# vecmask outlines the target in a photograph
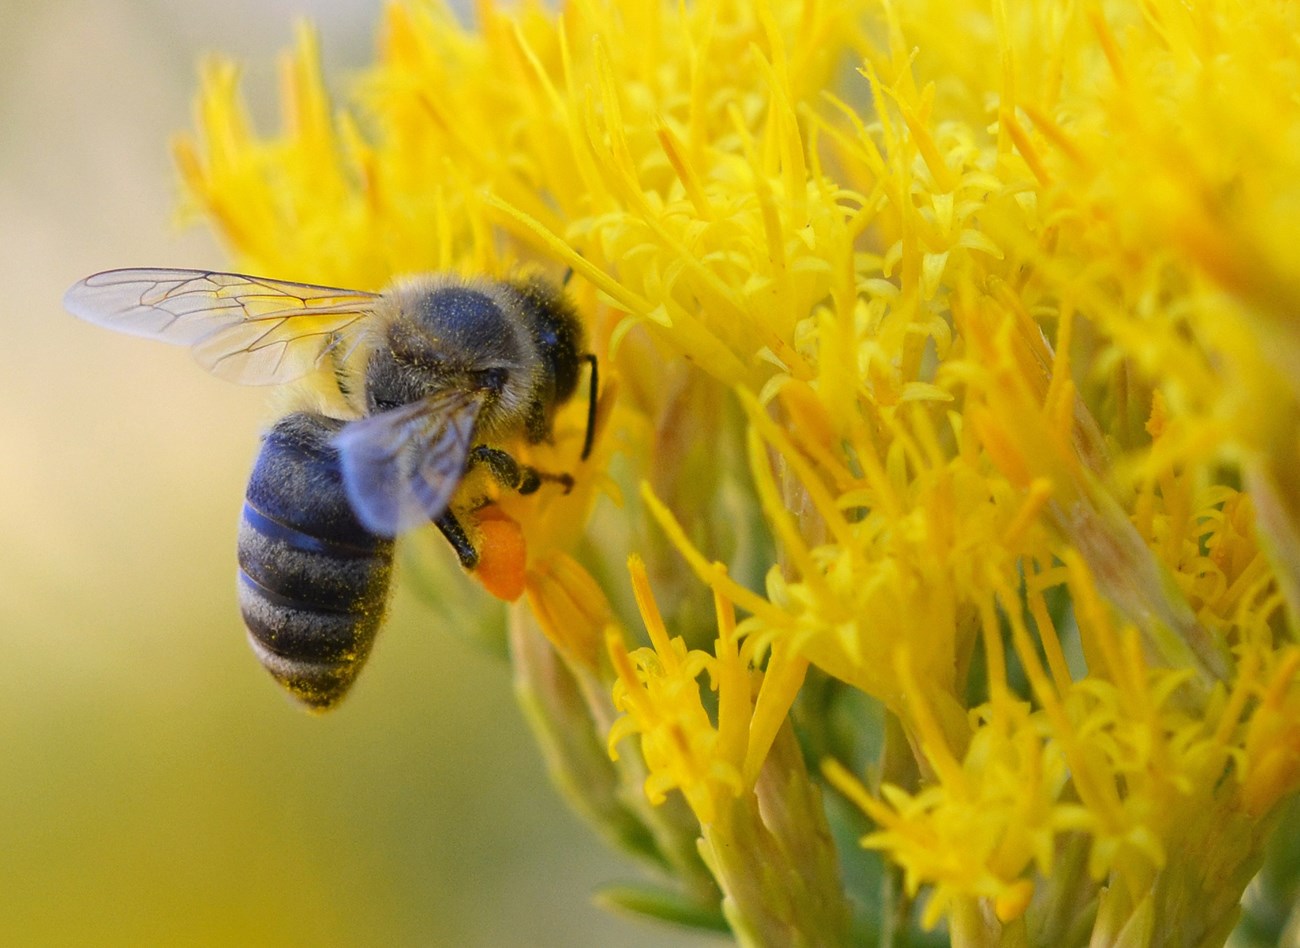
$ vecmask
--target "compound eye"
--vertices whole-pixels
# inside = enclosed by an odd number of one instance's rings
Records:
[[[499,393],[503,390],[507,383],[509,375],[508,370],[502,367],[494,367],[474,373],[475,381],[479,388]]]

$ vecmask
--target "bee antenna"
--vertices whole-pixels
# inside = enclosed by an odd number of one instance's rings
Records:
[[[594,436],[594,429],[597,411],[597,403],[599,390],[598,377],[598,363],[597,356],[593,353],[585,353],[580,357],[590,364],[589,400],[587,426],[583,450],[581,456],[582,462],[587,459],[592,449]]]

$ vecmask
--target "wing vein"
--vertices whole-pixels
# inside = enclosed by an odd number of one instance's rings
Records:
[[[128,333],[191,347],[200,362],[216,375],[246,384],[275,384],[294,380],[318,368],[328,353],[337,349],[336,358],[351,358],[361,348],[367,322],[381,297],[374,293],[222,272],[164,269],[105,270],[75,284],[65,296],[65,307],[84,320]]]

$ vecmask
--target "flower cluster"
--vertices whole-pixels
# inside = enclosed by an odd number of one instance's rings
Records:
[[[511,644],[519,691],[557,780],[599,829],[664,875],[664,887],[610,892],[624,907],[731,931],[745,944],[839,944],[857,927],[940,926],[961,945],[1217,944],[1229,937],[1284,805],[1300,786],[1300,258],[1290,234],[1300,200],[1300,10],[1282,0],[1101,2],[961,0],[644,3],[478,4],[472,29],[439,5],[411,0],[387,9],[378,56],[344,111],[330,105],[309,30],[284,62],[284,129],[265,138],[249,130],[228,64],[206,71],[197,134],[175,148],[189,203],[214,222],[243,269],[370,289],[408,271],[565,274],[603,368],[596,450],[580,464],[584,407],[561,413],[552,443],[529,447],[539,466],[575,471],[573,492],[499,497],[474,526],[488,590],[512,599]],[[867,870],[883,878],[874,891],[845,892]]]

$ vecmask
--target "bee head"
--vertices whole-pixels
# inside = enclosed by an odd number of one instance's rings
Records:
[[[573,394],[577,384],[583,345],[581,323],[572,305],[559,289],[540,279],[525,283],[512,284],[522,316],[536,343],[546,390],[541,395],[548,404],[563,402]]]
[[[373,351],[366,373],[367,407],[372,413],[407,404],[448,389],[489,391],[483,419],[490,420],[493,414],[516,415],[524,410],[539,367],[535,344],[517,318],[513,295],[499,284],[473,284],[427,279],[400,285],[392,291],[392,312],[381,343]]]

